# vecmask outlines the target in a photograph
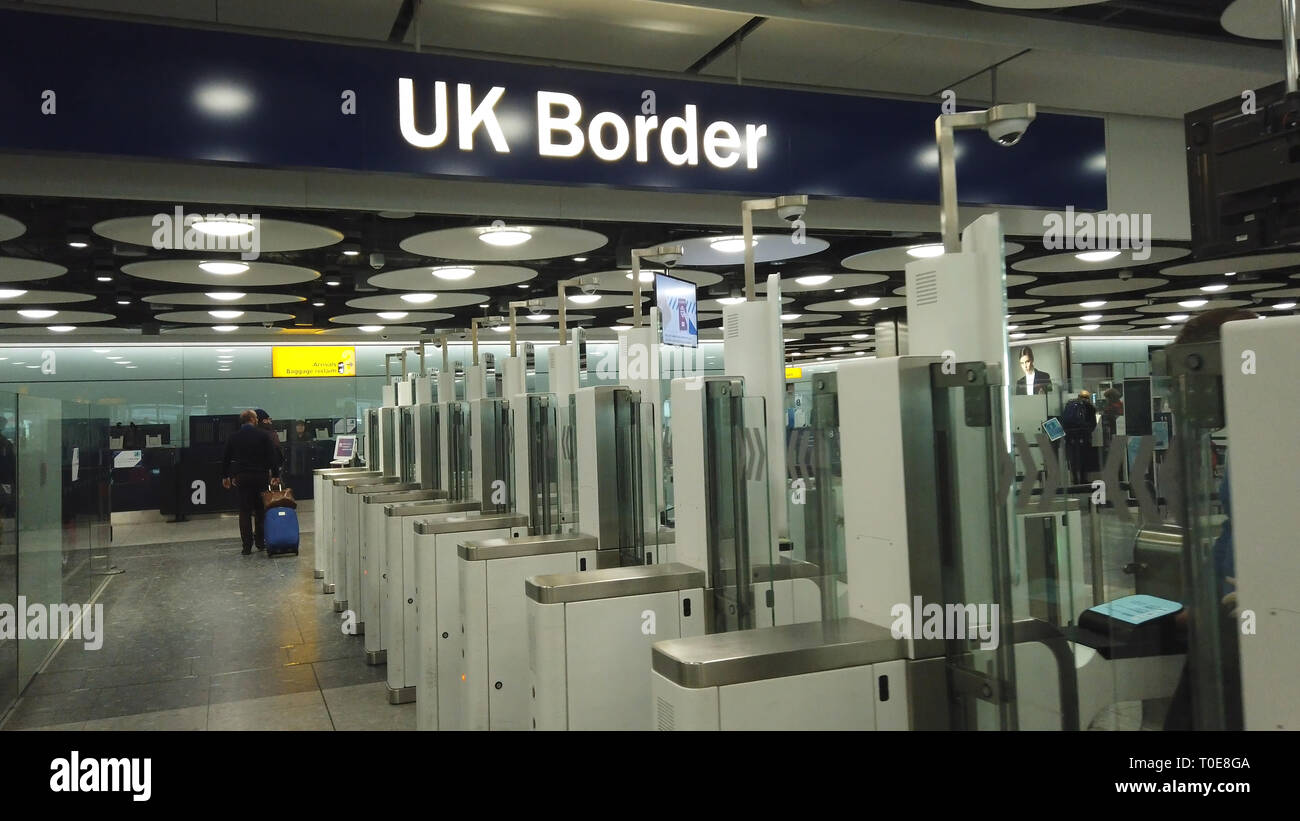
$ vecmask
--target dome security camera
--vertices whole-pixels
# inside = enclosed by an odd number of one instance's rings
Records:
[[[681,260],[681,254],[674,252],[670,252],[660,256],[659,260],[665,267],[672,268]]]
[[[805,204],[787,204],[779,206],[776,210],[778,216],[782,219],[788,222],[793,222],[804,216],[807,208]]]
[[[1018,117],[998,121],[990,122],[987,128],[987,132],[992,140],[998,144],[1008,148],[1017,144],[1031,123],[1031,119]]]
[[[383,268],[385,264],[385,258],[382,253],[374,252],[369,255],[369,261],[370,267],[375,270],[379,270]]]
[[[1133,278],[1133,272],[1126,269],[1122,270],[1118,273],[1118,278],[1121,280],[1129,280]]]
[[[595,294],[597,290],[597,280],[593,277],[584,277],[580,282],[580,288],[583,293],[589,295]]]

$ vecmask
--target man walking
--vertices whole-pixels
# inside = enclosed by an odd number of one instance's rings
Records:
[[[243,546],[242,555],[249,555],[254,543],[259,551],[265,549],[264,516],[261,493],[268,489],[268,478],[275,478],[278,483],[279,465],[277,450],[270,435],[257,426],[257,413],[249,408],[240,414],[241,427],[227,440],[222,464],[223,486],[228,489],[234,486],[238,495],[240,533]]]

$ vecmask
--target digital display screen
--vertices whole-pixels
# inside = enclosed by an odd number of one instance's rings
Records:
[[[660,316],[663,344],[690,347],[698,347],[698,336],[696,286],[692,283],[680,280],[661,274],[656,274],[655,283],[656,303]]]
[[[1065,433],[1063,427],[1057,418],[1049,418],[1043,423],[1042,427],[1044,431],[1049,437],[1050,441],[1056,441],[1064,437]]]
[[[341,435],[336,440],[335,444],[334,461],[350,461],[355,454],[357,437],[353,435]]]

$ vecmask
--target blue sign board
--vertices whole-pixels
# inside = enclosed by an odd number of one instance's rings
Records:
[[[940,104],[579,70],[29,12],[0,11],[0,150],[80,153],[233,163],[282,168],[324,168],[525,182],[699,191],[813,195],[924,203],[937,203],[939,184],[933,128]],[[1041,114],[1017,146],[1003,149],[977,131],[957,135],[960,188],[963,203],[1094,210],[1106,207],[1104,122],[1099,117]]]

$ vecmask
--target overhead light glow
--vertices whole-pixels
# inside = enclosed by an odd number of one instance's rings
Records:
[[[46,328],[52,332],[59,333],[67,333],[76,330],[76,326],[66,325],[53,325]]]
[[[193,228],[201,233],[212,236],[230,237],[246,235],[256,230],[253,222],[227,219],[218,219],[212,220],[201,218],[193,224]]]
[[[116,301],[116,304],[121,305],[127,305],[131,304],[131,300],[128,298],[124,298]]]
[[[854,298],[849,300],[850,304],[859,307],[863,307],[873,305],[880,301],[880,297],[861,297],[859,298]]]
[[[68,242],[69,247],[79,249],[83,249],[88,247],[88,243],[84,241],[75,240]]]
[[[436,267],[431,269],[431,273],[436,277],[446,280],[463,280],[473,276],[475,272],[473,268],[458,266],[448,266],[446,267]]]
[[[111,282],[113,278],[107,275],[101,275],[96,277],[97,281],[102,283]]]
[[[780,315],[781,321],[792,321],[796,320],[803,315],[799,313],[788,313]]]
[[[1085,322],[1090,322],[1100,320],[1103,316],[1100,314],[1086,314],[1079,318]]]
[[[243,316],[244,312],[236,310],[210,310],[207,314],[216,319],[231,320]]]
[[[222,333],[226,333],[234,331],[238,329],[238,325],[219,325],[215,326],[212,326],[212,330]]]
[[[315,307],[324,307],[326,303],[322,301],[318,301],[311,304]]]
[[[718,298],[718,305],[738,305],[746,300],[743,296],[726,296]]]
[[[870,335],[866,333],[855,333],[851,335],[853,339],[867,339]]]
[[[1102,307],[1107,304],[1105,300],[1092,300],[1079,303],[1080,307],[1093,309]]]
[[[112,349],[92,349],[94,353],[105,354],[109,353]]]
[[[855,356],[864,356],[866,352],[864,351],[857,351],[856,353],[855,351]]]
[[[0,289],[0,299],[9,299],[23,296],[28,291],[19,289]]]
[[[631,326],[625,325],[618,325],[613,327],[613,330],[620,333],[629,331]]]
[[[574,262],[585,262],[589,259],[584,256],[576,256],[572,258]]]
[[[815,286],[824,284],[828,282],[833,278],[829,275],[811,275],[796,278],[795,282],[801,285],[808,286]]]
[[[1187,300],[1183,300],[1178,303],[1181,307],[1190,308],[1197,308],[1207,304],[1208,300],[1204,299],[1189,299]]]
[[[1167,316],[1167,319],[1173,322],[1180,322],[1184,321],[1190,317],[1186,314],[1176,314]]]
[[[1230,277],[1232,276],[1236,276],[1236,271],[1231,271],[1233,272],[1226,272],[1225,271],[1224,276]]]
[[[1096,251],[1088,251],[1075,254],[1076,259],[1086,262],[1102,262],[1112,260],[1120,255],[1120,251],[1108,250],[1100,250]]]
[[[729,236],[715,239],[710,242],[710,247],[715,251],[726,254],[740,253],[744,251],[744,240],[743,236]],[[751,239],[751,247],[756,246],[757,242],[757,237]]]
[[[1097,330],[1100,326],[1097,324],[1086,324],[1080,326],[1080,329],[1086,331],[1092,331]]]
[[[506,333],[510,331],[510,326],[506,324],[492,326],[492,330],[499,333]]]
[[[363,332],[370,333],[374,333],[383,330],[385,326],[381,325],[363,325],[358,329]]]
[[[239,292],[209,292],[204,295],[211,299],[219,301],[233,301],[243,298],[247,294]]]
[[[44,309],[21,309],[16,312],[22,317],[32,319],[46,319],[52,317],[58,313],[56,310]]]
[[[248,111],[253,106],[253,96],[247,89],[227,81],[216,81],[206,83],[195,90],[193,100],[198,107],[209,114],[219,117],[236,117]]]
[[[1026,333],[1022,332],[1018,332],[1010,334],[1010,338],[1015,339],[1026,337]]]
[[[402,311],[386,311],[375,314],[380,318],[386,320],[400,320],[405,318],[409,315],[408,312]]]
[[[509,228],[500,228],[496,229],[489,229],[479,234],[479,239],[488,244],[499,247],[511,247],[523,244],[531,239],[531,234],[526,231]]]
[[[1297,303],[1293,301],[1276,303],[1273,307],[1278,310],[1290,310],[1296,307]]]
[[[542,321],[547,319],[550,317],[544,313],[531,313],[526,315],[527,319],[534,321]]]
[[[1163,330],[1167,330],[1173,327],[1172,326],[1168,324],[1164,324],[1158,327]]]
[[[436,300],[437,294],[431,293],[411,293],[401,295],[401,300],[411,303],[418,304],[423,304]]]
[[[643,270],[639,272],[639,279],[641,283],[653,283],[655,276],[655,272]],[[632,275],[630,272],[625,275],[627,279],[632,280]]]
[[[830,348],[830,351],[835,353],[842,352],[845,348],[842,346],[834,346]]]
[[[847,289],[841,288],[836,288],[835,290],[834,288],[834,293],[842,293]]]
[[[597,294],[576,294],[568,296],[569,301],[579,304],[590,304],[599,301],[601,297]]]
[[[227,372],[231,371],[231,368],[227,367],[219,367],[217,370],[220,372]]]
[[[1218,283],[1209,285],[1201,286],[1200,290],[1206,292],[1219,292],[1225,290],[1229,287],[1227,284]]]
[[[906,253],[915,258],[933,258],[944,254],[944,246],[941,244],[928,244],[911,247],[907,249]]]
[[[1013,331],[1018,329],[1020,327],[1017,325],[1008,325],[1007,328],[1008,331]]]
[[[120,355],[114,355],[110,356],[106,356],[106,359],[110,360],[110,361],[123,359],[124,357]]]
[[[243,273],[249,270],[249,265],[243,262],[223,261],[205,261],[199,263],[199,267],[205,272],[216,275],[234,275]]]

